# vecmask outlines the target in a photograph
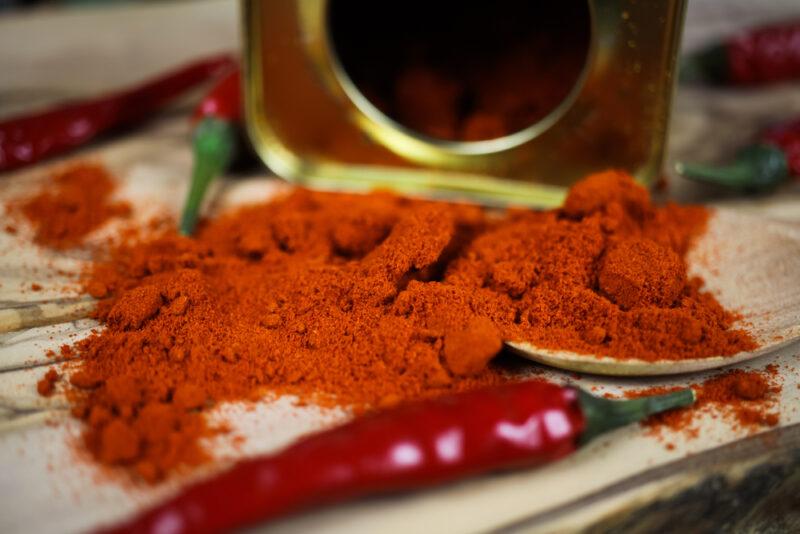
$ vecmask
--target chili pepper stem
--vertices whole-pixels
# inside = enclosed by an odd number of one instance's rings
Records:
[[[183,211],[179,229],[182,235],[191,235],[195,228],[198,218],[201,205],[208,187],[215,177],[225,171],[232,159],[235,146],[236,133],[235,128],[229,121],[211,117],[205,117],[197,124],[193,138],[193,150],[194,164],[189,191]]]
[[[681,58],[679,68],[679,82],[686,83],[710,82],[715,84],[724,83],[729,78],[729,72],[727,50],[724,45],[719,44],[707,47]]]
[[[688,406],[694,403],[695,395],[692,388],[688,388],[660,395],[644,397],[636,399],[614,400],[593,396],[579,389],[579,402],[586,421],[586,427],[580,439],[582,443],[586,443],[599,435],[622,426],[645,419],[649,416],[673,409]]]
[[[750,164],[746,162],[736,162],[732,164],[723,166],[718,166],[690,163],[678,162],[675,168],[678,173],[682,176],[698,181],[731,187],[742,187],[747,184],[749,177],[753,174],[753,170]]]
[[[733,163],[725,166],[713,166],[680,162],[676,164],[675,170],[681,175],[697,181],[730,187],[752,190],[759,190],[768,189],[777,185],[788,178],[789,174],[788,162],[780,147],[765,143],[751,146],[744,149],[738,153]]]

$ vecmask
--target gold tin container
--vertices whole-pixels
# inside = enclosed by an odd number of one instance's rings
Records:
[[[560,204],[567,187],[590,172],[611,168],[628,169],[641,183],[650,184],[660,176],[664,152],[677,53],[684,16],[685,0],[562,0],[555,2],[508,0],[477,4],[479,8],[450,0],[387,2],[347,0],[244,0],[246,121],[253,146],[271,171],[297,184],[323,189],[360,190],[383,188],[434,197],[459,198],[490,204],[549,206]],[[528,87],[516,85],[516,92],[555,94],[557,99],[531,116],[531,122],[494,137],[466,140],[422,132],[385,106],[385,96],[396,97],[403,85],[412,93],[427,82],[422,78],[407,83],[410,60],[405,56],[432,57],[431,64],[450,69],[488,91],[489,98],[471,87],[467,102],[491,102],[492,83],[503,84],[504,53],[526,58],[520,51],[539,58],[537,64],[524,63]],[[553,81],[554,90],[539,91],[540,81]],[[522,44],[513,50],[503,48],[513,39]],[[571,71],[559,66],[577,64]],[[430,107],[434,116],[442,106]]]

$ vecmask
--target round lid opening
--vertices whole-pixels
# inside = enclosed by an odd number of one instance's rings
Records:
[[[522,132],[538,133],[536,127],[559,113],[577,92],[588,59],[591,37],[591,17],[587,0],[562,0],[558,2],[532,2],[528,0],[500,0],[493,2],[460,2],[453,0],[411,0],[389,3],[364,0],[330,0],[327,13],[330,44],[334,51],[338,77],[347,94],[364,113],[379,120],[388,120],[412,133],[434,140],[462,142],[477,142],[517,136]]]

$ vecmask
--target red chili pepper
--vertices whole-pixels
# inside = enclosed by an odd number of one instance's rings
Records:
[[[201,204],[210,183],[229,166],[236,148],[237,140],[237,128],[242,116],[242,107],[240,73],[239,68],[234,68],[223,77],[201,102],[195,110],[193,117],[197,122],[194,132],[193,143],[194,164],[190,187],[180,223],[180,231],[185,235],[191,235],[195,228]]]
[[[763,131],[758,142],[739,151],[731,165],[715,166],[685,163],[678,163],[676,167],[680,174],[697,181],[752,191],[759,191],[771,189],[788,179],[789,176],[800,177],[800,119],[770,127]]]
[[[800,177],[800,118],[778,125],[766,129],[762,136],[765,142],[771,143],[778,147],[782,150],[787,162],[789,173],[796,177]]]
[[[235,65],[235,61],[230,55],[220,55],[201,60],[146,82],[136,87],[85,101],[71,103],[31,115],[16,117],[0,123],[0,172],[15,169],[68,151],[84,144],[101,134],[122,126],[129,126],[146,119],[159,109],[193,87],[216,76]]]
[[[196,107],[193,114],[193,120],[198,121],[209,117],[226,120],[233,123],[241,122],[242,114],[241,83],[241,73],[237,64],[223,76]]]
[[[359,419],[340,427],[311,436],[275,455],[242,461],[227,472],[190,486],[178,495],[107,532],[114,533],[208,533],[226,531],[269,519],[315,504],[330,503],[368,494],[423,487],[493,470],[535,465],[555,460],[571,453],[581,444],[601,433],[668,409],[691,404],[695,397],[690,389],[659,396],[619,401],[595,397],[575,388],[559,386],[541,381],[529,381],[414,404]]]
[[[800,20],[761,27],[742,32],[725,41],[705,48],[683,59],[681,63],[681,79],[687,81],[704,81],[721,84],[736,85],[763,85],[779,82],[800,79]]]

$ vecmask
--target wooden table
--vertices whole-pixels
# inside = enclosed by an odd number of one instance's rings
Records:
[[[797,412],[800,348],[795,344],[773,358],[786,364],[781,428],[749,437],[724,429],[696,442],[679,443],[675,451],[668,451],[633,427],[609,435],[574,457],[539,470],[482,477],[430,491],[360,501],[286,519],[265,529],[270,532],[442,532],[508,531],[517,532],[557,532],[581,530],[602,532],[800,530],[800,416]],[[37,10],[0,19],[0,116],[75,95],[89,94],[129,83],[199,55],[238,48],[237,5],[233,0],[205,0],[69,11]],[[63,341],[70,332],[86,332],[92,322],[82,321],[0,336],[0,527],[0,532],[77,532],[134,510],[137,502],[150,502],[176,488],[168,485],[157,489],[127,489],[108,481],[93,482],[97,477],[91,465],[76,461],[65,439],[77,431],[68,420],[53,426],[41,424],[64,406],[38,398],[32,388],[42,372],[42,350]],[[800,111],[800,86],[789,85],[761,91],[729,92],[681,89],[676,97],[669,159],[713,160],[728,154],[763,124]],[[89,148],[83,155],[101,158],[123,179],[125,191],[139,204],[155,203],[174,212],[184,192],[190,163],[185,106],[178,106],[139,132]],[[341,420],[347,414],[296,408],[279,400],[249,415],[232,406],[227,415],[254,438],[242,453],[276,449],[318,426]],[[685,38],[690,48],[746,24],[800,13],[796,0],[752,3],[742,0],[691,0]],[[789,188],[767,198],[742,200],[674,178],[669,195],[682,200],[716,200],[740,209],[800,224],[800,190]],[[26,302],[34,297],[20,288],[45,272],[48,261],[68,270],[77,268],[85,258],[47,255],[31,248],[17,254],[0,256],[0,302]],[[279,184],[260,175],[224,194],[220,205],[235,204],[240,195],[264,194]],[[41,180],[41,167],[2,179],[0,199],[9,197]],[[57,279],[48,278],[38,300],[64,296]],[[611,380],[587,378],[581,384],[614,388]]]

